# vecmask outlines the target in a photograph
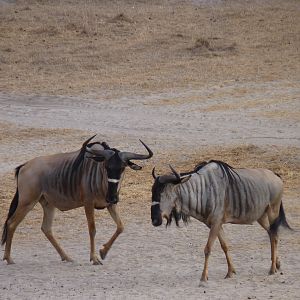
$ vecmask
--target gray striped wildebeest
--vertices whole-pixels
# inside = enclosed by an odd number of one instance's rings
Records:
[[[155,176],[155,169],[151,172],[155,180],[152,189],[151,219],[154,226],[161,226],[164,217],[169,225],[174,217],[177,225],[181,217],[186,222],[190,216],[206,224],[210,230],[208,240],[204,250],[205,260],[201,281],[208,281],[208,261],[214,241],[218,238],[226,257],[228,268],[227,278],[232,277],[235,272],[225,239],[222,225],[226,223],[239,224],[252,224],[255,220],[268,232],[271,246],[271,263],[270,274],[274,274],[280,267],[280,262],[277,255],[278,229],[280,225],[290,228],[286,220],[282,203],[283,183],[279,176],[267,169],[236,169],[221,161],[213,160],[201,163],[191,172],[178,174],[170,165],[173,174],[160,176]]]
[[[100,251],[100,255],[103,260],[107,253],[118,236],[123,230],[123,225],[118,213],[117,204],[119,200],[119,192],[125,169],[128,165],[131,169],[138,170],[142,169],[131,160],[143,160],[151,158],[153,154],[149,147],[141,141],[148,153],[146,155],[120,151],[114,148],[110,148],[107,143],[90,142],[95,136],[84,142],[80,150],[68,153],[63,153],[35,158],[17,167],[15,172],[17,183],[16,193],[11,203],[6,221],[4,225],[2,237],[2,245],[6,245],[3,259],[9,264],[13,263],[11,256],[11,246],[14,232],[27,213],[39,202],[42,206],[44,214],[41,229],[58,253],[63,261],[72,261],[70,257],[64,252],[52,234],[52,226],[55,209],[65,211],[84,206],[90,237],[90,260],[95,264],[102,264],[95,251],[95,236],[96,232],[94,214],[94,209],[102,209],[107,208],[117,227],[116,231],[108,242],[104,244]]]

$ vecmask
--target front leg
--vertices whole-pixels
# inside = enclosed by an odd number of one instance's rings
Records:
[[[215,224],[213,224],[210,228],[210,230],[208,240],[204,250],[205,256],[205,261],[203,270],[202,274],[201,279],[202,282],[206,282],[208,279],[208,267],[209,255],[210,257],[212,247],[217,237],[218,237],[221,224],[219,223]]]
[[[110,239],[106,244],[104,244],[102,249],[100,249],[100,255],[103,260],[104,260],[108,252],[112,245],[119,235],[120,234],[123,232],[124,228],[123,224],[120,218],[117,206],[116,204],[112,204],[114,205],[109,205],[107,208],[111,216],[115,222],[117,226],[116,232],[113,235]]]
[[[90,203],[86,203],[85,206],[85,211],[87,219],[89,232],[90,240],[90,261],[93,261],[93,264],[96,265],[102,264],[99,257],[96,255],[95,246],[95,239],[96,231],[94,215],[94,207],[92,202]]]

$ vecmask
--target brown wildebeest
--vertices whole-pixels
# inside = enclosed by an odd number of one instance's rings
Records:
[[[145,155],[128,152],[122,152],[114,148],[110,148],[108,144],[99,142],[89,143],[94,136],[85,141],[80,150],[68,153],[63,153],[35,158],[16,168],[17,189],[10,206],[8,216],[3,228],[2,245],[6,245],[3,259],[9,264],[13,263],[11,256],[11,246],[14,233],[19,224],[30,210],[39,202],[43,206],[44,215],[41,229],[60,255],[63,261],[71,261],[70,257],[64,252],[52,234],[52,226],[55,209],[65,211],[84,206],[88,224],[90,239],[90,260],[95,264],[101,264],[100,260],[96,253],[94,240],[96,232],[94,216],[94,209],[102,209],[107,208],[117,226],[117,230],[100,251],[100,255],[103,260],[107,253],[118,236],[123,230],[123,225],[118,212],[117,205],[121,183],[126,166],[138,171],[142,168],[131,161],[133,160],[143,160],[151,158],[153,154],[149,147],[141,141],[141,142],[149,153]]]

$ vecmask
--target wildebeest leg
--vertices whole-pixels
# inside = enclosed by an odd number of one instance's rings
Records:
[[[228,251],[228,247],[225,238],[225,236],[223,228],[221,227],[219,232],[218,237],[219,240],[222,248],[225,254],[227,262],[228,268],[228,272],[225,278],[230,278],[234,275],[232,274],[236,274],[236,272],[234,266],[233,266],[231,258]]]
[[[117,205],[111,205],[107,207],[107,208],[110,214],[115,222],[117,226],[116,232],[113,235],[108,242],[104,244],[102,249],[100,249],[100,255],[103,260],[104,260],[108,252],[112,245],[119,235],[120,234],[123,232],[124,228],[123,224],[119,216]]]
[[[277,271],[277,264],[278,266],[278,263],[280,268],[280,263],[278,259],[277,258],[277,254],[278,238],[278,234],[273,232],[269,232],[270,241],[271,245],[271,262],[272,260],[271,267],[269,273],[271,275],[276,273]]]
[[[270,216],[269,210],[272,208],[268,207],[266,210],[266,211],[263,216],[259,219],[257,221],[268,233],[270,239],[271,249],[271,267],[269,273],[269,274],[273,274],[278,270],[276,269],[280,269],[280,261],[277,255],[277,254],[278,235],[279,234],[270,232],[269,227],[270,229],[270,222],[269,220]]]
[[[85,207],[85,211],[87,219],[89,232],[90,238],[90,261],[93,261],[93,264],[96,265],[102,264],[99,258],[96,254],[95,247],[95,239],[96,231],[94,215],[94,206],[92,202],[90,203],[86,203],[84,207]]]
[[[43,220],[41,228],[42,231],[57,251],[61,257],[62,261],[72,262],[73,261],[63,250],[60,246],[57,241],[54,237],[52,231],[52,227],[55,211],[55,207],[49,203],[44,199],[43,198],[40,202],[43,208],[44,213]]]
[[[30,210],[35,206],[36,202],[31,202],[24,204],[21,199],[20,199],[16,210],[13,216],[7,220],[7,238],[5,246],[5,250],[3,260],[6,260],[8,264],[14,264],[14,262],[11,257],[10,252],[11,254],[11,248],[13,236],[15,231],[17,227],[21,222]]]
[[[205,261],[203,270],[201,278],[201,281],[207,281],[208,279],[208,264],[209,258],[213,244],[218,236],[221,224],[218,223],[211,226],[210,229],[208,240],[204,250],[205,257]]]

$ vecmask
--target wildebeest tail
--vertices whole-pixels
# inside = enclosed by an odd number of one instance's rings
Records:
[[[7,223],[8,221],[12,216],[16,210],[18,205],[19,194],[18,189],[17,189],[13,199],[10,205],[10,206],[7,218],[3,227],[2,239],[1,240],[1,245],[4,245],[6,241],[7,237]]]
[[[283,206],[282,201],[281,203],[278,217],[276,219],[272,225],[271,223],[270,229],[271,233],[277,233],[278,231],[279,226],[283,226],[291,230],[293,230],[292,229],[287,222]]]
[[[16,192],[10,206],[7,218],[3,227],[2,239],[1,240],[1,245],[4,245],[7,239],[7,224],[8,220],[12,217],[17,208],[19,199],[19,195],[18,188],[17,188]],[[18,178],[19,173],[20,169],[24,166],[24,164],[19,166],[15,169],[15,177]]]
[[[20,170],[25,164],[21,164],[23,165],[19,165],[19,166],[15,168],[15,176],[17,180]]]

